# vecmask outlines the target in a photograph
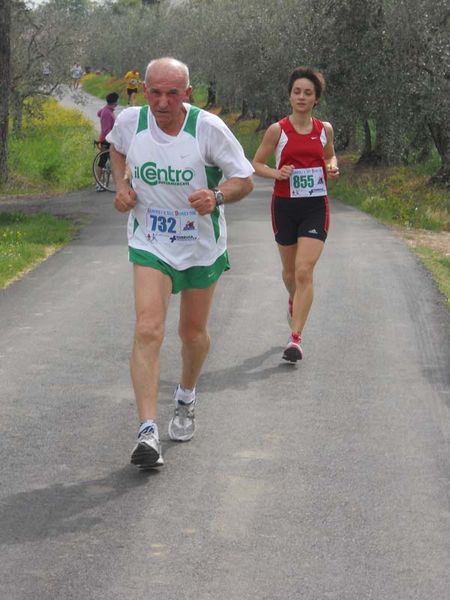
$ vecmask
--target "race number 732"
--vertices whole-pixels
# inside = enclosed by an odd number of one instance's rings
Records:
[[[151,231],[155,232],[158,231],[162,233],[176,233],[176,219],[173,217],[166,217],[161,215],[157,215],[151,214],[150,217],[151,222],[150,227]]]

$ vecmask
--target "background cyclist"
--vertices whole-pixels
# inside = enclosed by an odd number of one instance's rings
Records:
[[[98,111],[97,115],[100,120],[100,127],[101,129],[99,137],[100,150],[109,150],[110,144],[106,141],[106,137],[112,129],[114,125],[115,119],[114,111],[117,106],[119,94],[114,91],[106,96],[106,100],[107,104],[101,109]],[[101,156],[97,166],[96,167],[96,174],[98,179],[101,180],[102,174],[108,157],[107,153]],[[97,184],[95,188],[97,192],[107,191],[101,185]]]

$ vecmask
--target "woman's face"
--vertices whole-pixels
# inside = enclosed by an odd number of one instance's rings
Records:
[[[289,98],[293,110],[301,112],[311,112],[313,109],[317,101],[315,87],[312,81],[306,78],[298,78],[294,83]]]

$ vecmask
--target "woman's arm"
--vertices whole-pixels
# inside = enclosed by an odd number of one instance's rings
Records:
[[[324,157],[327,170],[327,173],[330,178],[335,178],[339,177],[339,170],[334,148],[334,134],[333,129],[330,123],[326,122],[323,123],[326,133],[327,139],[327,143],[324,148]]]
[[[256,152],[252,163],[256,174],[262,177],[279,180],[288,179],[292,173],[294,168],[293,165],[284,165],[281,169],[271,168],[265,163],[274,151],[280,138],[281,128],[277,122],[268,127],[261,142],[261,143]]]

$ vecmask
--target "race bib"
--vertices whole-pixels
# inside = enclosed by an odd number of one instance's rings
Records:
[[[315,167],[311,168],[305,168],[295,169],[290,178],[290,197],[306,197],[323,196],[327,195],[327,190],[323,171],[322,167]]]
[[[171,244],[177,243],[190,244],[194,243],[199,239],[198,228],[198,212],[194,209],[175,210],[151,207],[147,212],[146,217],[146,235],[148,240],[154,242],[159,242]]]

